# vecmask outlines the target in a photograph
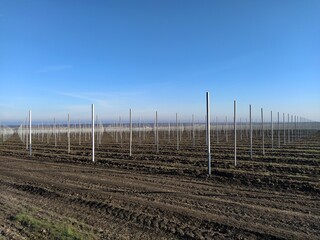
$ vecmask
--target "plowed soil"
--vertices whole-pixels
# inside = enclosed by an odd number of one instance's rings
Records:
[[[271,149],[270,141],[266,143],[266,154],[262,156],[259,133],[254,140],[254,159],[249,159],[248,139],[239,140],[238,153],[238,162],[235,168],[233,158],[232,135],[227,143],[221,138],[218,144],[213,138],[213,146],[212,176],[206,176],[206,152],[204,142],[199,139],[194,147],[187,134],[182,138],[187,140],[180,142],[180,149],[176,150],[174,137],[169,144],[163,135],[160,139],[160,148],[158,154],[152,140],[152,135],[146,137],[148,141],[141,141],[135,136],[133,146],[133,157],[128,157],[128,143],[124,140],[122,144],[109,135],[103,135],[101,144],[96,148],[96,163],[90,162],[90,148],[89,139],[78,144],[78,136],[72,136],[71,153],[67,154],[66,137],[62,136],[56,147],[52,136],[42,142],[41,136],[36,137],[33,143],[33,154],[30,158],[24,144],[16,134],[0,146],[0,239],[28,239],[37,238],[28,226],[24,226],[13,220],[13,216],[24,211],[40,219],[44,219],[73,225],[80,232],[92,232],[92,238],[101,239],[320,239],[320,131],[311,135]],[[42,239],[46,238],[45,228]]]

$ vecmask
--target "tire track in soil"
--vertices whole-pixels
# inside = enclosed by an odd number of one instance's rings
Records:
[[[36,192],[39,195],[52,197],[56,197],[54,194],[57,194],[53,191],[45,191],[44,189],[36,187],[31,187],[31,189],[29,189],[30,187],[29,185],[21,185],[19,188],[26,191]],[[87,204],[88,200],[80,198],[79,202],[87,206],[97,208],[101,207],[100,205],[105,203],[93,201],[89,200],[89,204],[88,202]],[[125,212],[126,214],[128,213],[128,214],[131,213],[130,211],[122,208],[115,208],[116,213],[113,213],[111,210],[111,213],[116,215],[117,216],[118,216],[117,212],[120,211],[120,212],[124,211],[129,211],[129,213]],[[146,217],[142,219],[144,219],[146,218],[147,223],[146,223],[148,227],[150,227],[149,225],[150,219],[153,219],[150,216],[146,215]],[[178,225],[179,226],[175,228],[175,230],[179,230],[180,234],[179,236],[181,235],[181,231],[185,229],[183,228]],[[190,237],[192,235],[189,230],[189,233],[185,233],[185,235]],[[156,222],[159,222],[157,218],[153,220]],[[222,225],[218,225],[217,228],[220,229]],[[120,217],[123,218],[123,214],[120,214]],[[70,199],[68,200],[74,201],[74,199]],[[113,206],[108,206],[112,209]],[[232,235],[228,235],[229,238]],[[34,182],[35,180],[33,179],[32,181]],[[236,230],[239,232],[239,229]],[[70,173],[70,171],[67,172]],[[157,225],[158,224],[154,225],[157,226]],[[225,229],[225,228],[226,227],[222,228]],[[53,195],[51,196],[52,193]]]
[[[185,216],[178,216],[176,213],[174,221],[164,217],[148,215],[143,213],[139,213],[119,207],[117,207],[109,203],[92,200],[87,200],[83,198],[68,198],[55,192],[39,187],[28,184],[11,184],[11,187],[36,195],[47,198],[55,198],[53,199],[66,203],[77,204],[94,210],[98,210],[119,219],[130,221],[144,227],[155,229],[156,231],[161,230],[175,235],[178,237],[189,239],[193,238],[197,239],[212,238],[216,237],[228,239],[241,239],[240,235],[248,239],[256,238],[265,239],[275,238],[274,236],[267,234],[263,234],[235,227],[209,221],[200,221],[197,219],[185,219]]]
[[[48,218],[56,220],[61,219],[74,226],[82,231],[86,229],[91,228],[100,239],[132,239],[134,237],[138,239],[158,239],[162,240],[177,239],[168,234],[164,235],[158,232],[157,234],[148,229],[140,229],[134,224],[103,214],[98,211],[93,212],[91,208],[86,208],[80,205],[67,205],[65,201],[61,201],[58,199],[43,197],[29,191],[21,191],[15,188],[9,188],[5,197],[10,199],[7,203],[10,212],[19,205],[23,209],[37,208],[37,212],[32,211],[36,215],[38,219]],[[8,221],[9,231],[13,232],[17,230],[16,238],[11,238],[12,234],[4,234],[11,239],[25,239],[21,236],[27,236],[27,239],[33,239],[27,229],[21,228],[21,226],[16,226],[10,221]],[[25,190],[31,190],[32,187],[24,187]],[[11,216],[16,215],[7,213],[6,216]],[[18,198],[9,198],[12,196],[18,196]],[[21,210],[15,212],[20,214]],[[75,219],[70,221],[70,219]]]
[[[302,181],[301,177],[294,178],[293,176],[288,177],[282,173],[270,175],[263,174],[256,171],[253,172],[248,170],[213,168],[213,177],[214,181],[218,181],[224,183],[231,182],[229,183],[235,184],[251,186],[259,188],[277,188],[278,190],[282,189],[284,191],[290,190],[291,191],[309,192],[316,195],[320,194],[320,186],[317,178],[307,178],[307,180]],[[129,170],[140,171],[149,173],[179,175],[186,176],[184,175],[193,176],[191,175],[201,176],[199,169],[203,168],[203,173],[205,168],[203,167],[197,167],[197,169],[193,166],[187,168],[176,164],[173,168],[168,168],[152,161],[147,161],[133,160],[110,159],[106,160],[98,160],[98,165],[102,165],[109,168],[119,168]],[[85,157],[83,161],[78,156],[47,156],[41,156],[42,161],[52,161],[66,163],[81,163],[87,165],[93,165]],[[213,160],[213,165],[219,165],[220,160]],[[57,161],[57,157],[61,158]]]
[[[82,155],[82,157],[66,154],[66,150],[60,151],[49,145],[45,146],[35,145],[35,154],[32,161],[27,164],[37,166],[33,171],[30,166],[12,169],[16,174],[11,173],[1,176],[1,185],[8,184],[9,188],[36,198],[53,202],[58,198],[62,205],[73,205],[80,211],[86,209],[93,210],[106,216],[137,225],[144,229],[151,229],[168,234],[172,231],[165,231],[151,224],[153,217],[158,222],[158,218],[167,220],[174,225],[175,236],[181,238],[183,233],[185,239],[189,236],[193,226],[199,226],[204,220],[208,224],[213,223],[227,227],[222,234],[204,224],[204,229],[201,233],[213,233],[212,237],[220,238],[234,236],[239,238],[246,237],[256,238],[258,233],[267,238],[279,237],[294,238],[315,238],[319,235],[319,203],[320,187],[318,179],[318,170],[309,167],[319,165],[319,132],[309,139],[296,141],[283,149],[267,150],[275,156],[265,158],[259,157],[259,141],[255,141],[254,153],[257,159],[242,161],[237,171],[231,167],[232,161],[219,159],[213,163],[216,167],[213,178],[205,180],[198,169],[206,168],[204,162],[195,159],[202,158],[203,147],[192,148],[181,142],[182,150],[178,152],[174,151],[174,146],[168,147],[163,156],[155,155],[151,144],[135,148],[136,152],[133,158],[129,158],[125,153],[126,149],[122,149],[116,144],[106,145],[97,149],[97,156],[104,158],[111,158],[94,165],[88,162],[89,154],[85,152],[90,148],[73,146],[72,153]],[[11,138],[8,144],[0,146],[1,155],[9,155],[20,158],[27,158],[26,151],[16,150],[26,148],[23,144],[14,144]],[[232,158],[232,151],[229,144],[221,144],[217,150],[217,156]],[[99,178],[105,178],[103,170],[110,174],[110,169],[120,169],[115,177],[115,171],[111,171],[114,175],[104,182],[98,182]],[[142,214],[142,222],[130,220],[130,214]],[[246,158],[248,148],[239,148],[240,158]],[[252,219],[252,225],[247,231],[245,225],[241,220]],[[54,165],[44,165],[50,169],[38,169],[45,163],[40,161],[50,161]],[[128,186],[120,180],[121,176],[126,180],[136,183]],[[173,193],[163,195],[162,187],[169,188]],[[216,216],[219,212],[228,219],[224,222]],[[7,167],[13,167],[11,162],[0,170],[5,171]],[[103,186],[108,182],[113,184],[111,188]],[[124,176],[129,173],[134,174],[136,178]],[[193,185],[185,182],[197,179]],[[256,222],[262,222],[264,226],[257,226]],[[263,229],[268,229],[271,233],[268,235]],[[202,217],[203,212],[211,212]],[[288,163],[294,163],[294,166],[287,166]],[[224,198],[223,194],[228,195],[228,200]],[[287,198],[281,205],[280,200]],[[190,207],[194,212],[185,210]],[[152,177],[145,174],[157,174]],[[73,173],[72,168],[78,169]],[[273,227],[278,224],[278,229]],[[75,178],[79,175],[79,181]],[[171,177],[171,183],[167,178]],[[110,213],[106,213],[110,207]],[[208,188],[203,187],[206,183]],[[196,191],[197,186],[201,189]]]

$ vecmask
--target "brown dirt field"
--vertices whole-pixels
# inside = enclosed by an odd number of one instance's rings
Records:
[[[37,239],[37,235],[28,227],[14,220],[13,216],[25,212],[37,218],[71,225],[79,232],[92,233],[91,238],[95,239],[317,239],[320,235],[320,131],[307,138],[297,140],[281,147],[272,149],[266,143],[266,156],[261,155],[259,136],[255,138],[254,159],[249,158],[246,139],[239,143],[238,154],[238,167],[233,167],[232,135],[229,142],[213,143],[212,177],[206,178],[206,154],[203,142],[198,141],[196,146],[191,146],[188,136],[183,137],[188,140],[181,142],[181,149],[176,151],[173,138],[171,144],[160,140],[160,153],[156,154],[151,135],[140,145],[136,139],[133,146],[133,157],[128,157],[128,144],[124,140],[123,147],[107,134],[102,138],[102,143],[96,150],[96,163],[91,163],[89,141],[78,145],[77,136],[73,136],[70,155],[67,151],[65,135],[55,148],[51,135],[49,143],[45,143],[36,138],[33,144],[33,157],[29,157],[24,145],[16,135],[0,146],[0,239]],[[47,239],[45,228],[41,238]]]

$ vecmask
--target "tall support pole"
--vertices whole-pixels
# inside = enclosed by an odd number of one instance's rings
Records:
[[[291,140],[293,143],[294,139],[294,133],[293,120],[293,115],[291,115]]]
[[[131,158],[132,154],[132,112],[130,107],[129,113],[130,127],[129,143],[129,155]]]
[[[84,142],[88,141],[87,140],[87,132],[88,130],[86,121],[85,120],[84,127]]]
[[[99,142],[100,146],[101,145],[102,139],[104,132],[104,127],[102,122],[100,119],[100,129]]]
[[[273,150],[274,146],[274,138],[273,131],[274,133],[273,128],[273,121],[272,110],[271,112],[271,146]]]
[[[287,130],[288,139],[288,143],[290,143],[290,121],[289,114],[287,114],[287,123],[288,127],[287,125],[288,131]]]
[[[277,115],[278,119],[278,146],[280,149],[280,118],[279,111]]]
[[[237,151],[236,153],[237,147],[237,141],[236,126],[236,100],[234,100],[234,163],[236,167],[237,161]]]
[[[39,141],[40,143],[40,126],[38,123],[37,128],[38,143]]]
[[[170,140],[171,130],[170,127],[171,129],[170,123],[169,121],[168,126],[168,141],[170,144],[171,138]]]
[[[139,135],[138,133],[139,140],[139,144],[140,146],[142,141],[141,138],[141,116],[139,116]]]
[[[114,129],[115,135],[115,142],[118,143],[118,124],[115,119]]]
[[[92,129],[92,139],[91,137],[92,143],[92,162],[95,162],[95,136],[94,138],[95,132],[95,128],[94,113],[94,104],[92,104],[92,125],[91,123]]]
[[[56,127],[56,121],[54,117],[54,135],[55,147],[57,147],[57,140]]]
[[[154,118],[153,130],[154,134],[154,143],[156,146],[156,119]]]
[[[285,113],[283,113],[283,141],[284,139],[283,143],[285,146],[286,142],[286,136],[285,131],[286,133],[285,126]]]
[[[47,122],[46,126],[47,124],[46,128],[47,138],[47,144],[49,144],[50,128],[48,121]]]
[[[297,115],[295,115],[294,118],[294,127],[295,135],[294,133],[295,139],[296,141],[298,139],[297,128]]]
[[[194,116],[192,113],[192,142],[193,148],[195,145],[195,135],[194,120]]]
[[[227,127],[228,129],[227,120],[227,115],[225,118],[225,135],[226,143],[228,143],[228,132],[227,129],[228,131]]]
[[[179,135],[178,120],[178,115],[176,112],[176,138],[177,144],[176,142],[177,148],[178,151],[179,149]]]
[[[291,131],[291,138],[294,143],[294,136],[295,138],[294,133],[294,128],[293,115],[291,115],[291,126],[292,124]],[[311,125],[312,127],[312,124]]]
[[[301,129],[302,131],[301,126],[302,119],[300,116],[299,118],[299,138],[301,138],[301,132],[302,134]]]
[[[210,132],[210,97],[209,92],[206,92],[206,125],[207,135],[206,133],[207,139],[207,143],[208,161],[208,174],[210,177],[211,173],[211,155]]]
[[[80,120],[78,120],[79,134],[79,147],[81,144],[81,133],[82,129],[81,131],[81,125]]]
[[[29,110],[29,148],[30,158],[32,155],[32,130],[31,125],[32,127],[32,121],[31,110]]]
[[[219,142],[219,135],[218,122],[218,117],[216,117],[216,138],[218,144]]]
[[[44,138],[44,125],[42,121],[42,127],[41,138],[43,140],[41,140],[43,144]]]
[[[158,155],[159,151],[159,139],[158,124],[158,115],[156,110],[156,117],[155,115],[156,119],[156,152]]]
[[[68,153],[70,153],[70,116],[68,113],[68,130],[67,134],[68,142]]]
[[[251,103],[249,106],[249,113],[250,129],[250,157],[252,160],[253,156],[252,147],[253,143],[252,138],[253,133],[252,130],[252,114]]]
[[[264,156],[265,154],[264,139],[264,125],[263,112],[263,108],[261,108],[261,122],[262,126],[261,124],[262,128],[262,152]]]

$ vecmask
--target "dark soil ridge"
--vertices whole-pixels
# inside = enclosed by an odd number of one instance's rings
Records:
[[[186,220],[184,216],[179,216],[175,215],[175,221],[169,219],[157,216],[153,216],[135,212],[127,209],[114,206],[110,203],[102,202],[76,197],[69,197],[64,194],[57,193],[48,189],[28,184],[7,183],[1,180],[1,184],[27,192],[31,194],[47,198],[53,198],[62,202],[80,205],[91,209],[100,211],[112,216],[123,220],[130,221],[143,227],[151,228],[151,229],[164,231],[175,235],[180,238],[187,239],[203,239],[207,237],[211,238],[219,236],[220,238],[231,239],[245,239],[249,238],[268,239],[286,239],[280,237],[265,233],[256,232],[241,228],[215,222],[196,219],[190,219]]]

